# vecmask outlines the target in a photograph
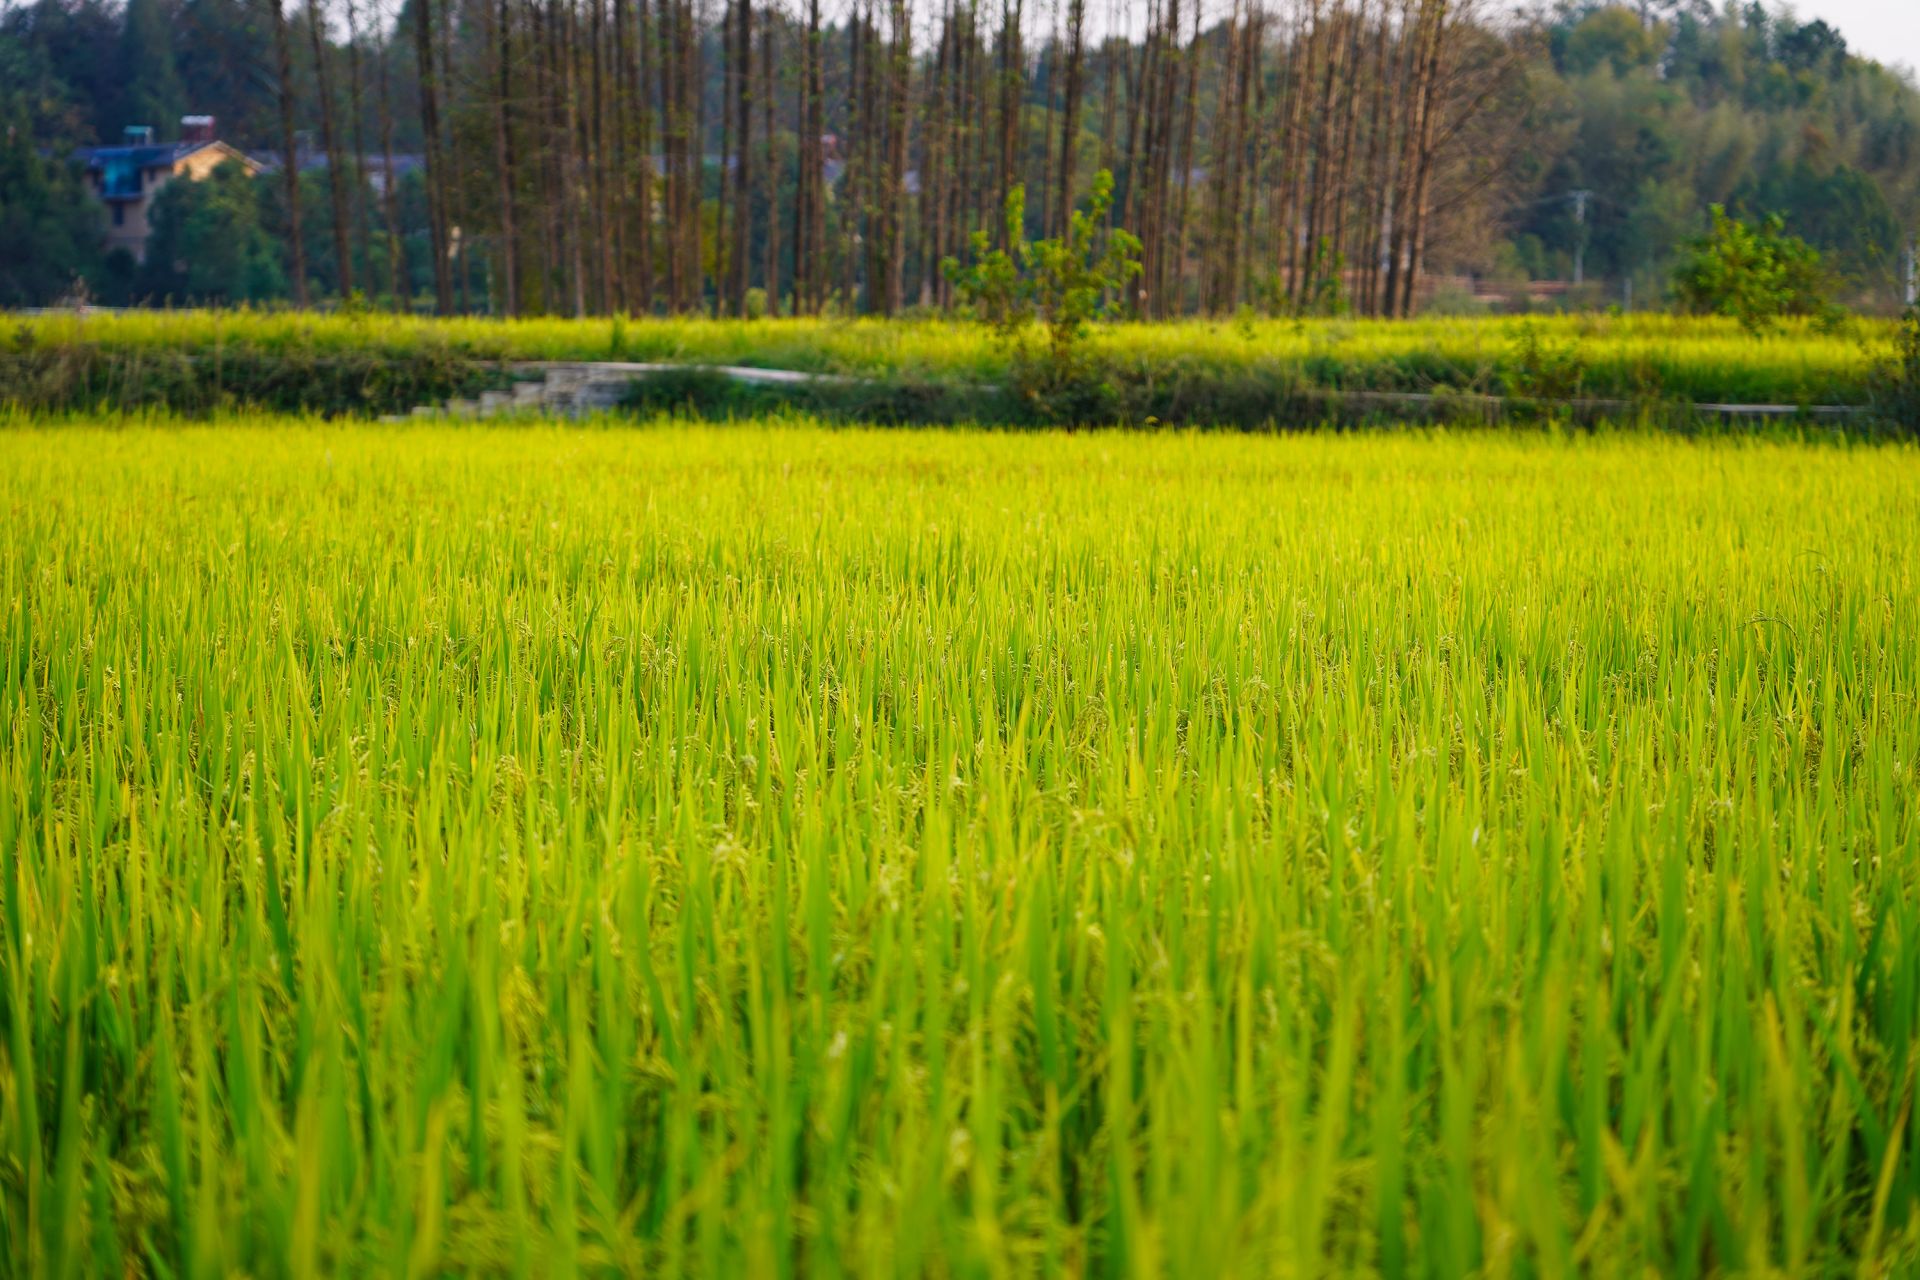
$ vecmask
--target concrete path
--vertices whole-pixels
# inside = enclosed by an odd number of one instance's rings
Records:
[[[755,386],[856,385],[873,381],[853,376],[741,366],[637,362],[520,362],[508,366],[520,378],[509,390],[484,392],[478,397],[415,407],[409,415],[386,415],[382,422],[399,422],[417,418],[484,418],[508,414],[574,417],[617,408],[626,402],[635,381],[669,373],[704,373]],[[1429,414],[1438,408],[1496,419],[1514,404],[1538,405],[1546,402],[1524,398],[1484,395],[1326,390],[1318,395],[1327,402],[1381,409],[1407,409]],[[1731,421],[1778,421],[1804,417],[1826,422],[1845,421],[1867,412],[1859,406],[1701,403],[1691,406],[1696,416]],[[1626,416],[1636,411],[1634,402],[1611,399],[1581,399],[1557,403],[1583,417]],[[993,391],[989,385],[974,390]]]

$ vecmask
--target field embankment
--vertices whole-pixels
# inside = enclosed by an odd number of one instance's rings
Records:
[[[1861,320],[1836,333],[1796,324],[1755,336],[1728,322],[1655,316],[1494,320],[1194,322],[1101,327],[1089,339],[1086,374],[1062,403],[1043,407],[982,392],[1008,382],[1008,359],[980,326],[947,321],[432,319],[365,314],[155,312],[14,318],[0,337],[0,396],[37,410],[154,406],[192,413],[239,406],[322,413],[390,413],[502,382],[520,362],[614,360],[750,366],[847,375],[867,381],[863,389],[796,396],[812,409],[881,420],[1035,419],[1243,426],[1323,420],[1344,393],[1405,393],[1449,398],[1512,397],[1545,405],[1581,400],[1619,402],[1614,417],[1696,403],[1864,405],[1874,364],[1890,350],[1891,326]],[[740,400],[711,385],[692,407],[746,413],[765,406],[766,396]]]

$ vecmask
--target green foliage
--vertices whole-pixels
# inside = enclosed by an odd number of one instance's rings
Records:
[[[1139,240],[1124,229],[1115,229],[1101,236],[1098,231],[1112,203],[1113,175],[1104,168],[1095,174],[1088,208],[1073,211],[1067,238],[1042,240],[1031,246],[1027,264],[1035,308],[1047,332],[1050,361],[1057,367],[1067,367],[1085,337],[1089,322],[1103,311],[1105,300],[1141,272]]]
[[[1011,250],[994,247],[986,230],[976,230],[971,237],[972,262],[964,266],[951,256],[942,261],[942,271],[963,300],[993,330],[999,343],[1010,348],[1019,342],[1033,315],[1029,283],[1022,274],[1030,249],[1024,232],[1025,206],[1025,185],[1016,185],[1008,192],[1003,212],[1005,243],[1015,247]]]
[[[1141,271],[1139,239],[1123,229],[1100,231],[1114,194],[1112,174],[1104,168],[1095,174],[1088,208],[1073,211],[1066,237],[1031,242],[1025,236],[1025,188],[1014,186],[1004,205],[1004,248],[992,246],[984,230],[972,235],[973,262],[965,268],[949,257],[942,266],[961,297],[992,329],[996,341],[1007,352],[1016,393],[1041,410],[1043,417],[1082,423],[1098,416],[1103,390],[1087,357],[1085,343],[1091,322],[1106,310],[1109,300]],[[1044,329],[1044,342],[1037,351],[1029,346],[1029,333],[1036,321]]]
[[[1318,391],[1497,392],[1525,381],[1524,345],[1577,350],[1582,393],[1597,398],[1864,405],[1872,371],[1891,348],[1892,324],[1863,320],[1849,333],[1790,318],[1758,333],[1721,318],[1638,313],[1622,317],[1436,318],[1396,321],[1239,318],[1231,325],[1191,322],[1090,325],[1080,357],[1096,392],[1078,405],[1024,400],[1010,418],[1035,423],[1072,408],[1081,422],[1167,421],[1255,425],[1281,413],[1294,396]],[[40,407],[88,407],[107,382],[126,392],[168,370],[165,393],[158,387],[140,403],[167,403],[163,394],[183,394],[189,377],[206,382],[181,407],[219,404],[222,379],[233,385],[240,401],[284,408],[348,409],[332,383],[304,400],[297,380],[273,380],[275,399],[255,399],[260,380],[237,370],[263,371],[278,359],[295,368],[385,361],[403,372],[455,361],[486,367],[508,361],[605,360],[615,341],[611,319],[529,318],[511,321],[374,314],[183,310],[32,318],[21,326],[41,352],[72,351],[85,358],[59,364],[87,374],[71,383],[41,381]],[[1017,360],[991,329],[974,322],[782,319],[751,321],[689,317],[624,321],[620,348],[628,359],[664,363],[735,364],[845,375],[908,390],[945,386],[997,421],[1008,420],[999,401],[983,400],[982,387],[1017,388]],[[887,409],[883,418],[910,421],[912,415]]]
[[[1506,391],[1512,395],[1547,401],[1563,401],[1580,397],[1585,391],[1586,367],[1578,335],[1566,335],[1557,339],[1540,323],[1527,323],[1522,328],[1515,342],[1506,380]]]
[[[150,126],[156,130],[156,137],[169,138],[188,101],[180,81],[174,52],[172,22],[161,0],[129,0],[124,11],[120,54],[121,110],[125,124]]]
[[[1780,8],[1760,12],[1693,0],[1555,5],[1546,25],[1556,73],[1537,77],[1532,142],[1518,154],[1512,173],[1523,180],[1508,214],[1535,278],[1568,279],[1576,249],[1583,249],[1586,276],[1618,286],[1630,278],[1640,305],[1652,304],[1697,229],[1698,212],[1717,199],[1739,217],[1779,213],[1789,229],[1821,251],[1834,275],[1829,292],[1848,304],[1887,309],[1898,295],[1892,227],[1912,227],[1920,217],[1920,95],[1911,79],[1849,53],[1843,40],[1823,21],[1798,21]],[[1592,191],[1581,220],[1569,193]]]
[[[1300,314],[1328,317],[1344,314],[1349,308],[1345,285],[1348,262],[1344,252],[1335,250],[1329,237],[1321,237],[1310,252],[1307,266],[1308,286],[1298,305]]]
[[[1820,252],[1837,285],[1857,288],[1866,282],[1889,275],[1904,237],[1901,224],[1888,202],[1880,184],[1861,170],[1847,165],[1814,164],[1802,159],[1792,164],[1768,166],[1734,200],[1743,208],[1791,211],[1793,231]]]
[[[167,411],[182,415],[207,415],[247,408],[332,415],[396,413],[507,383],[508,371],[442,348],[424,347],[393,355],[373,349],[335,352],[308,348],[274,351],[244,346],[212,352],[160,349],[135,354],[81,345],[58,345],[37,341],[33,326],[14,326],[11,341],[0,340],[0,404],[33,411],[114,408],[123,411]]]
[[[303,419],[228,419],[211,431],[110,417],[0,427],[0,1275],[11,1277],[1294,1277],[1911,1277],[1920,1265],[1920,1137],[1912,1068],[1920,1006],[1920,614],[1910,553],[1920,450],[1450,434],[1303,438],[826,431],[800,419],[631,432],[322,426]]]
[[[1556,33],[1554,43],[1560,64],[1572,75],[1583,75],[1606,66],[1617,77],[1655,66],[1667,36],[1667,28],[1644,22],[1639,13],[1623,5],[1609,5],[1585,11],[1572,27]]]
[[[278,299],[287,289],[277,245],[261,225],[259,179],[249,177],[241,166],[229,160],[202,181],[170,181],[151,204],[152,230],[141,280],[143,290],[150,298],[189,303],[237,304]]]
[[[70,294],[81,280],[99,268],[102,212],[67,163],[38,155],[21,111],[0,120],[0,307],[47,305]]]
[[[1695,242],[1673,276],[1676,293],[1683,306],[1692,313],[1727,316],[1756,331],[1784,317],[1824,316],[1831,312],[1820,254],[1800,238],[1786,234],[1780,217],[1770,215],[1758,227],[1728,215],[1721,205],[1711,207],[1711,231]]]
[[[1873,380],[1873,405],[1877,414],[1886,421],[1915,435],[1920,435],[1920,305],[1908,309],[1898,327],[1893,351],[1884,359]]]

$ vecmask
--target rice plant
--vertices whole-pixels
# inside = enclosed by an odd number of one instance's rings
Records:
[[[13,420],[0,438],[0,1269],[11,1275],[1014,1276],[1911,1275],[1920,1264],[1920,791],[1920,451],[1633,437],[1058,435],[828,431],[794,419],[721,430],[393,429],[239,418],[193,428],[159,418],[110,428]]]

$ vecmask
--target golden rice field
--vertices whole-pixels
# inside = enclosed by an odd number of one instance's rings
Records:
[[[1920,451],[1637,436],[1045,434],[828,430],[798,419],[720,427],[391,429],[284,419],[37,423],[14,417],[0,432],[0,1263],[8,1276],[1752,1276],[1911,1276],[1920,1270]]]

